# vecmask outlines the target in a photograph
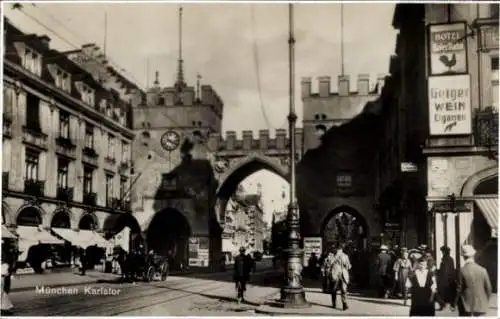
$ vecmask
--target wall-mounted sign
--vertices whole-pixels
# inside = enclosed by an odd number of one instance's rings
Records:
[[[469,75],[457,75],[453,76],[437,76],[428,78],[429,119],[430,131],[430,135],[458,135],[471,134],[472,129],[471,112],[470,79]]]
[[[161,136],[161,140],[160,141],[163,148],[169,152],[175,150],[180,144],[180,136],[177,132],[173,131],[167,131]]]
[[[498,50],[499,48],[499,29],[498,25],[496,26],[489,26],[483,27],[480,29],[481,41],[481,49],[484,50]]]
[[[303,266],[307,266],[310,256],[314,253],[316,254],[316,257],[320,258],[322,251],[322,238],[320,237],[305,237],[303,240],[304,253],[303,256]]]
[[[416,164],[411,162],[402,162],[401,165],[401,172],[417,172],[418,170],[418,168]]]
[[[433,25],[429,25],[429,47],[430,69],[430,75],[457,74],[462,74],[467,73],[467,62],[466,29],[466,24],[462,22],[460,23]]]

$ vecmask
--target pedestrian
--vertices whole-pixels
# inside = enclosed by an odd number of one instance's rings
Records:
[[[458,306],[459,316],[482,316],[486,314],[489,306],[489,301],[492,294],[492,289],[490,279],[486,269],[476,263],[474,259],[475,249],[469,245],[464,245],[461,249],[461,254],[464,258],[464,266],[458,271],[457,289],[457,293],[453,307]]]
[[[406,284],[409,275],[412,268],[412,264],[410,260],[407,248],[403,247],[401,250],[401,256],[395,263],[393,268],[394,270],[394,276],[397,286],[399,293],[401,293],[405,306],[407,305],[408,291]]]
[[[443,310],[447,305],[451,305],[454,301],[456,290],[456,275],[455,264],[453,259],[450,255],[450,247],[444,246],[440,248],[442,255],[442,259],[439,268],[437,272],[437,277],[438,293],[437,298],[440,305],[440,310]]]
[[[435,276],[433,274],[428,268],[427,259],[424,255],[417,262],[415,271],[411,273],[406,282],[406,287],[410,289],[411,297],[410,316],[435,316],[435,307],[434,298],[437,288]]]
[[[379,294],[381,297],[388,298],[390,286],[390,282],[391,270],[390,271],[391,256],[387,253],[388,247],[385,245],[380,245],[380,252],[377,256],[376,263],[376,270],[379,277]]]
[[[316,255],[317,254],[313,252],[310,257],[308,261],[308,266],[309,274],[311,279],[317,279],[317,275],[318,259]]]
[[[349,273],[350,268],[351,270],[351,264],[348,255],[343,252],[345,246],[342,244],[338,246],[338,247],[334,256],[332,260],[330,271],[331,289],[331,294],[332,306],[335,310],[336,306],[337,292],[339,289],[341,293],[341,298],[344,311],[348,309],[347,298],[347,290],[350,278]]]
[[[86,250],[83,248],[81,248],[80,251],[80,258],[81,268],[80,266],[81,275],[83,276],[86,274],[87,262]]]
[[[330,272],[334,255],[332,252],[329,252],[324,260],[321,268],[322,284],[322,289],[323,293],[327,293],[331,290],[331,285]]]
[[[233,280],[235,281],[237,293],[237,302],[240,303],[244,301],[244,293],[246,290],[246,285],[249,279],[250,273],[254,268],[254,264],[253,260],[249,255],[245,254],[246,248],[242,246],[239,250],[239,255],[235,257],[234,266],[234,271]]]
[[[1,315],[4,316],[13,315],[13,305],[8,296],[8,293],[10,289],[8,280],[9,282],[11,275],[11,267],[8,261],[9,257],[5,250],[4,250],[1,257],[2,262],[1,265],[1,288],[0,286],[1,292]],[[2,246],[4,246],[4,242],[2,238]]]

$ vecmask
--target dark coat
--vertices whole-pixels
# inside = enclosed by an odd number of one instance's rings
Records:
[[[455,264],[453,258],[448,255],[443,256],[438,272],[437,281],[439,294],[445,303],[452,303],[455,297],[456,287],[456,277]]]
[[[457,285],[457,295],[454,303],[458,305],[460,312],[475,313],[486,313],[489,306],[489,301],[492,294],[492,289],[490,280],[486,269],[474,262],[466,262],[464,266],[459,270]]]
[[[377,257],[376,262],[376,271],[378,275],[389,275],[392,270],[390,267],[392,258],[391,257],[388,253],[384,252],[380,252]]]
[[[254,267],[254,262],[251,256],[247,255],[241,255],[241,254],[235,257],[234,266],[234,272],[233,279],[236,281],[248,281],[250,273]]]

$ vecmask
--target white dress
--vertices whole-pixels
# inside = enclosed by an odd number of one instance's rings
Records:
[[[4,288],[4,283],[5,277],[9,275],[9,265],[6,263],[2,263],[1,268],[1,274],[2,278],[1,283],[1,310],[5,311],[6,310],[11,310],[13,307],[13,305],[8,297],[7,293],[5,293]]]

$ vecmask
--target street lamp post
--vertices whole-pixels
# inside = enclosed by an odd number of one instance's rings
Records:
[[[302,251],[300,248],[300,227],[298,206],[296,201],[295,176],[296,147],[295,134],[295,128],[297,117],[295,110],[294,100],[295,96],[294,84],[294,46],[295,42],[294,35],[293,4],[289,3],[289,38],[288,42],[289,46],[289,112],[288,116],[290,145],[290,159],[289,163],[290,179],[290,195],[287,218],[288,230],[288,243],[286,251],[287,259],[285,274],[286,279],[283,287],[281,291],[281,297],[280,304],[285,308],[304,308],[309,306],[305,298],[305,292],[302,283]]]

